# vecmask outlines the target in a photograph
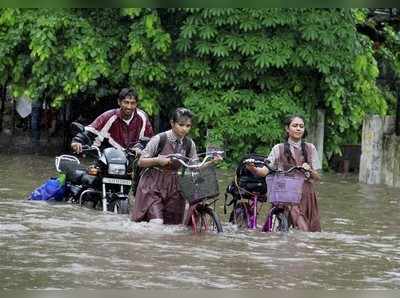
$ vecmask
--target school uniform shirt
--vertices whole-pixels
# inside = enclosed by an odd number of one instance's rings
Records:
[[[147,145],[143,151],[142,150],[141,156],[146,158],[155,157],[157,153],[160,141],[160,134],[157,134],[157,135],[150,139],[149,143]],[[167,141],[174,144],[176,143],[181,145],[179,146],[183,146],[183,140],[178,138],[172,130],[171,128],[170,130],[166,131]],[[191,147],[188,156],[191,160],[195,160],[198,159],[197,154],[195,143],[191,139]],[[184,150],[184,148],[181,149]],[[181,150],[176,150],[179,151]]]
[[[307,152],[309,153],[311,157],[311,161],[309,161],[309,163],[313,170],[321,170],[321,164],[319,160],[318,153],[315,147],[312,143],[306,143],[308,150],[311,149],[311,152]],[[266,158],[270,161],[270,165],[275,168],[277,167],[279,163],[278,164],[280,153],[280,148],[283,144],[282,143],[274,146],[271,151],[268,157]],[[290,150],[291,150],[292,155],[294,155],[294,148],[301,150],[301,141],[297,142],[292,141],[288,140]],[[283,169],[278,169],[281,170]]]

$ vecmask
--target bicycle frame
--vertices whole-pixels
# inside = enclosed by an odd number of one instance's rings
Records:
[[[258,195],[255,194],[253,197],[253,200],[251,200],[250,208],[251,206],[253,213],[249,218],[248,216],[249,225],[248,225],[250,229],[256,229],[257,227],[257,218],[258,212],[257,208],[258,204]]]
[[[240,201],[238,201],[242,203],[241,205],[246,213],[247,224],[247,228],[253,230],[257,229],[257,227],[258,215],[262,207],[260,207],[259,194],[254,193],[250,193],[250,198],[247,198],[247,202]],[[236,203],[234,207],[234,211],[235,210],[237,209],[238,203]]]

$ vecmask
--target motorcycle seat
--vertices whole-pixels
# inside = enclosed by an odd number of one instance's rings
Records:
[[[91,186],[94,185],[95,181],[97,178],[97,176],[93,176],[85,173],[85,174],[80,177],[81,181],[83,185],[87,185]]]
[[[72,183],[77,184],[81,184],[82,178],[86,173],[86,169],[75,169],[75,170],[68,172],[67,173],[67,179]]]

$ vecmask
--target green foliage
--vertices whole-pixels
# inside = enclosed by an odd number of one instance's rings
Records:
[[[380,73],[379,80],[379,87],[383,96],[388,104],[389,108],[388,109],[389,113],[394,114],[396,110],[397,98],[399,92],[400,68],[400,37],[399,32],[389,25],[385,25],[381,33],[384,38],[384,42],[380,44],[375,45],[376,49],[374,56],[378,63]]]
[[[169,54],[170,37],[160,29],[160,22],[156,11],[139,9],[3,9],[0,12],[0,83],[7,81],[12,87],[14,96],[20,96],[23,92],[33,100],[45,99],[51,102],[53,106],[59,107],[72,98],[84,94],[84,97],[103,98],[114,96],[121,87],[135,85],[143,99],[142,104],[150,114],[156,113],[159,96],[158,84],[166,77],[166,68],[161,59]]]
[[[138,89],[140,96],[144,99],[141,104],[149,114],[155,114],[158,110],[158,102],[162,96],[161,92],[162,86],[166,84],[168,71],[167,66],[167,59],[170,53],[171,41],[170,35],[162,28],[160,18],[156,10],[148,9],[126,9],[122,12],[129,17],[132,21],[128,38],[127,50],[122,57],[121,65],[121,69],[123,73],[128,75],[130,84],[134,86]]]
[[[356,26],[368,22],[366,9],[252,9],[248,8],[170,9],[128,8],[123,9],[0,9],[0,84],[10,84],[15,96],[25,94],[34,100],[45,98],[58,108],[73,97],[92,98],[99,101],[114,95],[122,87],[131,85],[137,88],[142,99],[141,106],[150,114],[163,113],[183,103],[197,114],[197,122],[193,133],[200,146],[207,131],[212,131],[212,143],[224,144],[232,158],[236,159],[246,152],[255,150],[267,153],[273,144],[282,140],[281,119],[288,114],[301,113],[312,119],[318,107],[326,110],[325,152],[328,157],[345,142],[358,141],[361,123],[366,113],[386,113],[388,103],[392,105],[394,95],[392,86],[377,87],[376,81],[383,68],[376,61],[385,61],[397,78],[400,73],[399,37],[392,28],[385,26],[386,43],[375,52],[371,40],[358,32]]]
[[[326,9],[203,9],[198,11],[182,10],[175,13],[184,16],[180,26],[181,30],[176,42],[176,49],[180,54],[176,68],[177,86],[183,97],[186,105],[194,110],[203,129],[212,128],[215,133],[232,151],[232,157],[237,158],[245,152],[267,148],[280,141],[283,130],[280,124],[282,117],[291,113],[302,113],[311,118],[317,107],[325,109],[327,114],[327,122],[326,147],[328,156],[339,149],[346,135],[352,136],[354,131],[359,131],[365,113],[372,112],[385,113],[386,103],[375,83],[379,72],[373,56],[372,44],[356,31],[356,23],[365,20],[364,10]]]

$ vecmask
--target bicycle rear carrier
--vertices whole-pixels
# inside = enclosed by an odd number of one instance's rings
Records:
[[[209,198],[213,198],[219,195],[219,190],[218,183],[214,166],[210,166],[200,169],[191,169],[187,168],[183,170],[178,176],[178,180],[181,193],[185,200],[187,200],[191,205],[206,199]]]

